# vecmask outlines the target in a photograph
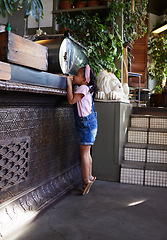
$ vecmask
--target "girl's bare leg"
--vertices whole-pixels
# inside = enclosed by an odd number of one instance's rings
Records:
[[[92,169],[92,159],[90,154],[90,150],[91,146],[89,145],[79,145],[79,149],[81,160],[81,169],[83,184],[86,185],[87,185],[88,182],[91,175]]]
[[[90,153],[89,167],[89,179],[92,175],[92,158]]]

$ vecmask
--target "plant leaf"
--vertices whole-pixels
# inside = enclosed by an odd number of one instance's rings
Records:
[[[0,10],[3,18],[6,18],[6,11],[5,6],[3,0],[0,0]]]
[[[27,19],[31,13],[32,9],[31,6],[31,2],[33,1],[28,1],[26,5],[25,12],[24,20],[25,19]]]
[[[38,11],[40,16],[42,17],[43,15],[43,6],[40,0],[34,0],[34,2]]]
[[[12,3],[9,3],[8,0],[4,0],[4,4],[7,11],[11,16],[13,12],[12,9]]]

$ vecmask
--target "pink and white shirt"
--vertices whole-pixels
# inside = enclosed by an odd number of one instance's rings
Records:
[[[89,90],[88,86],[84,85],[80,85],[82,86],[79,86],[75,92],[75,93],[79,94],[83,94],[84,95],[82,99],[81,97],[81,100],[77,102],[77,106],[78,114],[80,117],[85,117],[92,113],[92,96]]]

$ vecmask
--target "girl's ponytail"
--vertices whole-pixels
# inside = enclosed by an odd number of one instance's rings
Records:
[[[90,70],[90,81],[88,85],[93,87],[91,88],[90,92],[92,93],[93,91],[94,96],[97,91],[97,80],[95,72],[92,70]]]

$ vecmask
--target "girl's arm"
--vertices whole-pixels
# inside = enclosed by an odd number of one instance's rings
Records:
[[[71,82],[72,76],[68,76],[67,79],[67,98],[68,102],[70,105],[74,104],[79,101],[81,100],[81,98],[85,95],[83,94],[76,94],[74,93],[73,95],[72,86],[72,80]]]

